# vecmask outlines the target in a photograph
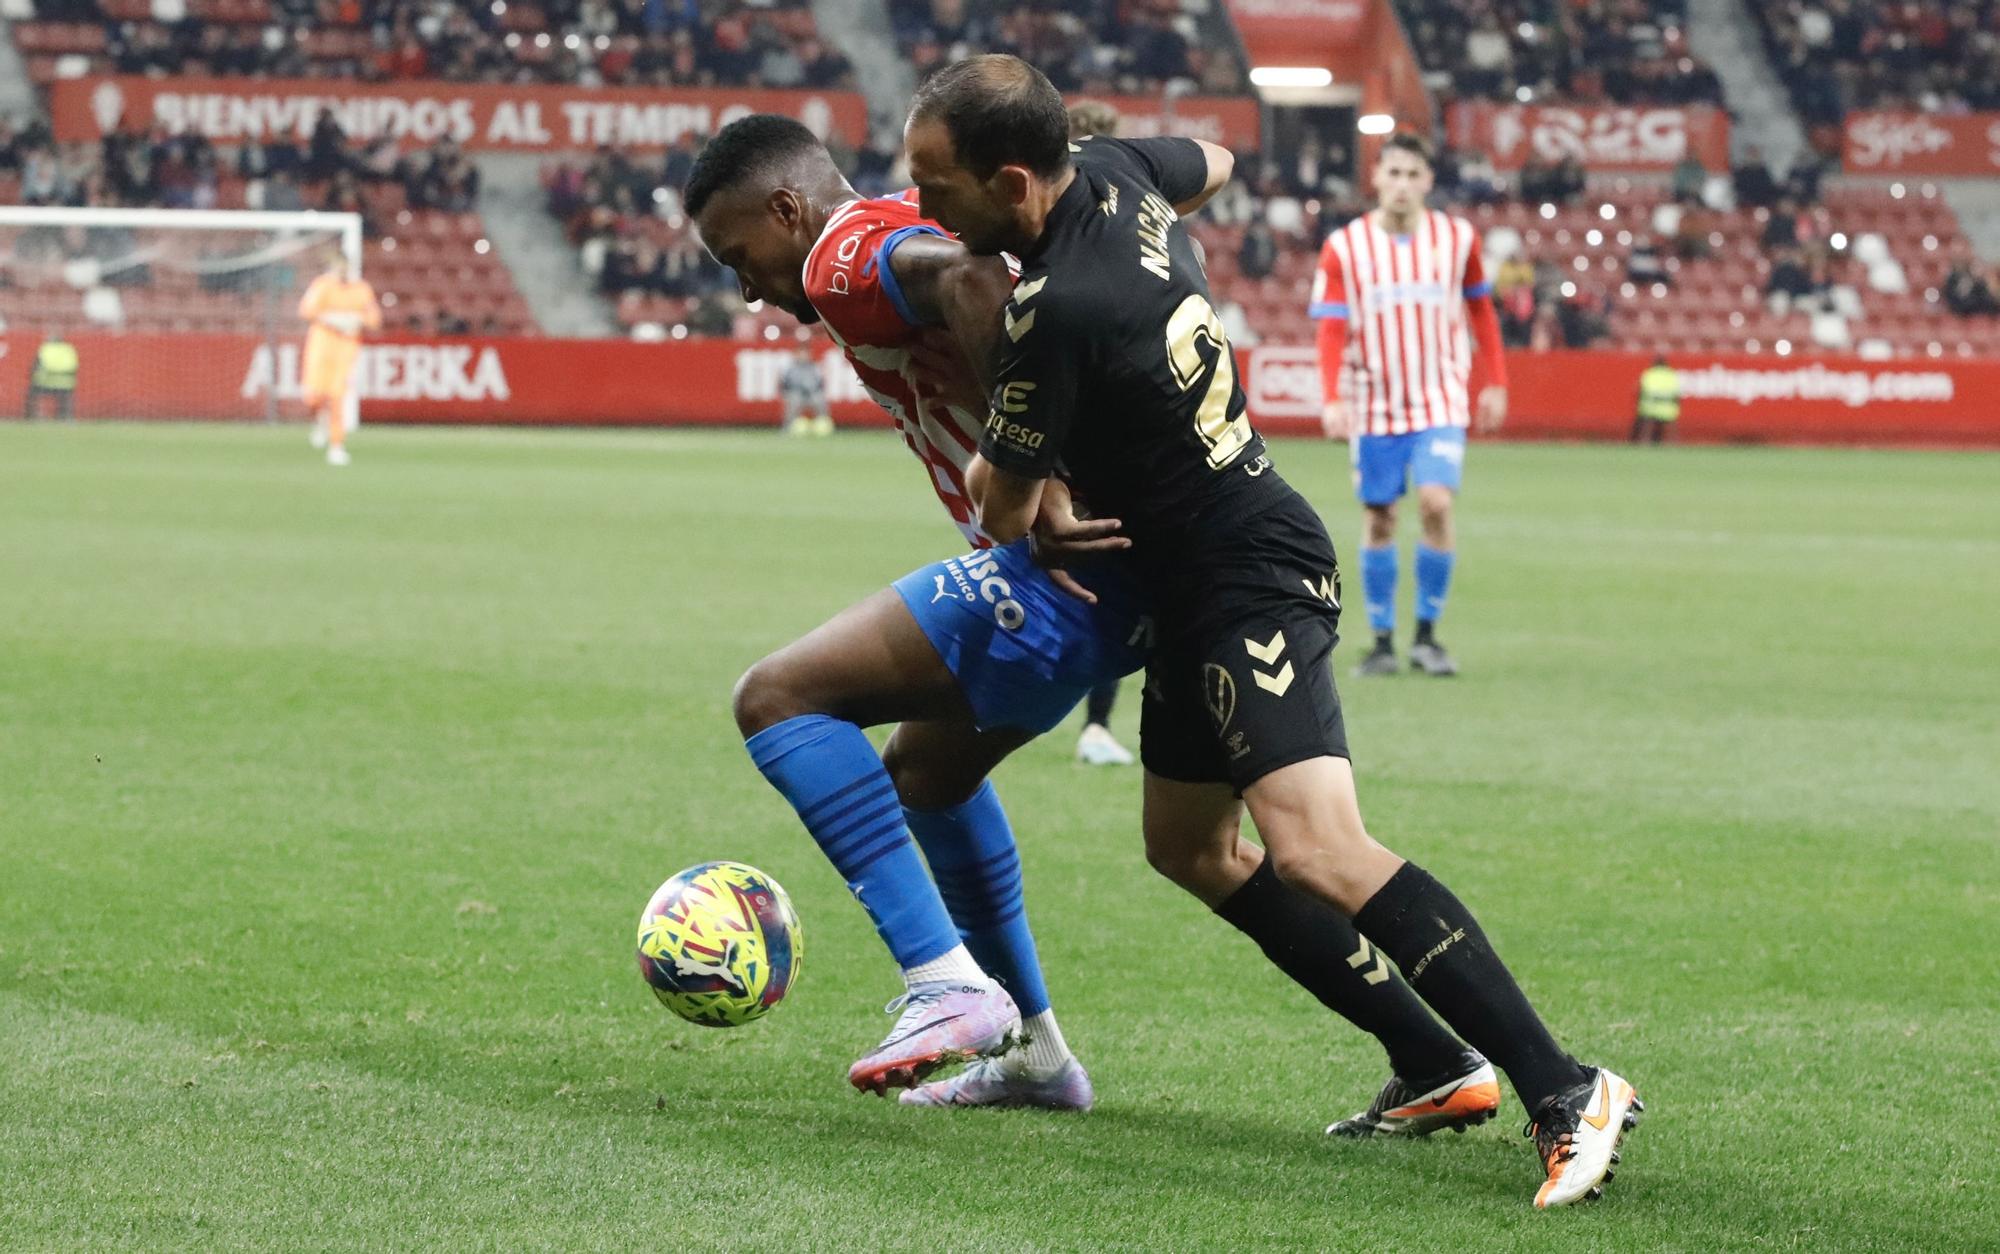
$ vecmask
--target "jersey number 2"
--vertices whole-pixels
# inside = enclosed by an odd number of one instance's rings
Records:
[[[1196,415],[1195,427],[1207,450],[1207,463],[1213,468],[1225,467],[1248,444],[1252,432],[1246,416],[1240,414],[1232,421],[1228,412],[1234,388],[1235,371],[1232,351],[1218,315],[1205,297],[1195,292],[1184,299],[1167,323],[1166,337],[1170,367],[1180,389],[1185,392],[1197,386],[1207,365],[1199,350],[1204,340],[1215,352],[1215,363]]]

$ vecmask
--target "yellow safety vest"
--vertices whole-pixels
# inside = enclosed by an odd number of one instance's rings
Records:
[[[72,391],[76,386],[80,355],[73,345],[65,341],[48,341],[39,346],[31,381],[34,387],[47,390]]]
[[[1680,407],[1680,390],[1676,371],[1670,366],[1656,365],[1645,369],[1640,380],[1637,416],[1643,419],[1671,422],[1678,419]]]

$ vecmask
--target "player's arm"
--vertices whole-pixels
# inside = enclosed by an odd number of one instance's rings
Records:
[[[989,416],[976,455],[968,467],[967,486],[982,528],[996,543],[1007,544],[1031,534],[1041,509],[1044,484],[1055,471],[1075,407],[1080,375],[1076,341],[1062,332],[1052,294],[1037,282],[1024,302],[1016,291],[1002,314],[1014,327],[1001,335]]]
[[[1307,314],[1314,321],[1323,399],[1322,422],[1324,433],[1329,439],[1344,440],[1352,435],[1352,410],[1339,392],[1350,317],[1347,289],[1340,260],[1330,237],[1322,247]]]
[[[976,397],[960,389],[940,389],[945,397],[967,409],[981,409],[991,381],[991,367],[998,345],[1003,310],[1013,289],[1013,276],[1001,258],[975,256],[957,241],[941,235],[909,235],[893,252],[888,263],[907,307],[921,325],[945,327],[956,341],[963,356],[963,373],[974,386]]]
[[[1508,401],[1506,368],[1492,284],[1484,275],[1481,249],[1475,241],[1468,257],[1463,291],[1469,325],[1486,382],[1477,397],[1475,415],[1478,429],[1483,432],[1495,431],[1505,422]]]
[[[362,329],[372,333],[379,332],[383,324],[383,314],[378,298],[372,286],[364,286],[366,302],[362,315]]]
[[[1172,137],[1132,140],[1095,140],[1120,144],[1138,158],[1155,185],[1182,217],[1197,211],[1228,182],[1233,171],[1234,156],[1222,146],[1187,138]]]

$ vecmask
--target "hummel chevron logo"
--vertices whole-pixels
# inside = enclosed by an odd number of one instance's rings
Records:
[[[1276,696],[1283,696],[1294,679],[1294,669],[1289,661],[1274,675],[1268,675],[1252,668],[1251,675],[1257,685]]]
[[[1270,665],[1283,653],[1286,643],[1281,629],[1267,643],[1260,645],[1252,639],[1246,637],[1244,642],[1246,649],[1255,660],[1265,665]]]
[[[1364,982],[1372,986],[1386,981],[1389,977],[1389,967],[1385,956],[1375,949],[1367,939],[1363,936],[1355,953],[1349,956],[1346,963],[1352,968],[1358,970],[1367,964],[1371,956],[1375,959],[1375,968],[1364,975]]]
[[[1045,275],[1039,278],[1018,284],[1013,291],[1011,300],[1016,303],[1024,303],[1033,298],[1048,283],[1048,277]]]
[[[1031,329],[1036,317],[1036,311],[1031,310],[1017,320],[1011,308],[1004,312],[1004,327],[1010,339],[1016,342]]]
[[[1252,668],[1251,677],[1259,687],[1277,696],[1283,696],[1291,684],[1294,677],[1294,668],[1288,660],[1277,672],[1270,674]],[[1244,638],[1245,649],[1254,660],[1268,666],[1283,654],[1286,644],[1282,630],[1274,633],[1270,640],[1261,645],[1252,638]]]

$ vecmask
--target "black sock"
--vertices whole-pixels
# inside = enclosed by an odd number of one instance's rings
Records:
[[[1438,1077],[1457,1070],[1468,1048],[1442,1024],[1344,915],[1328,904],[1279,880],[1268,857],[1240,888],[1216,908],[1216,914],[1254,940],[1277,967],[1331,1009],[1382,1043],[1395,1073],[1409,1082]]]
[[[1119,690],[1119,680],[1114,679],[1090,691],[1086,704],[1086,723],[1108,726]]]
[[[1433,621],[1418,620],[1416,629],[1415,644],[1421,645],[1434,643],[1433,633],[1435,625]]]
[[[1583,1082],[1585,1071],[1558,1046],[1466,907],[1443,885],[1413,863],[1407,863],[1355,914],[1354,925],[1400,965],[1410,984],[1456,1030],[1507,1073],[1530,1113],[1548,1096]]]
[[[1393,632],[1378,632],[1376,635],[1374,648],[1376,652],[1393,652]]]

